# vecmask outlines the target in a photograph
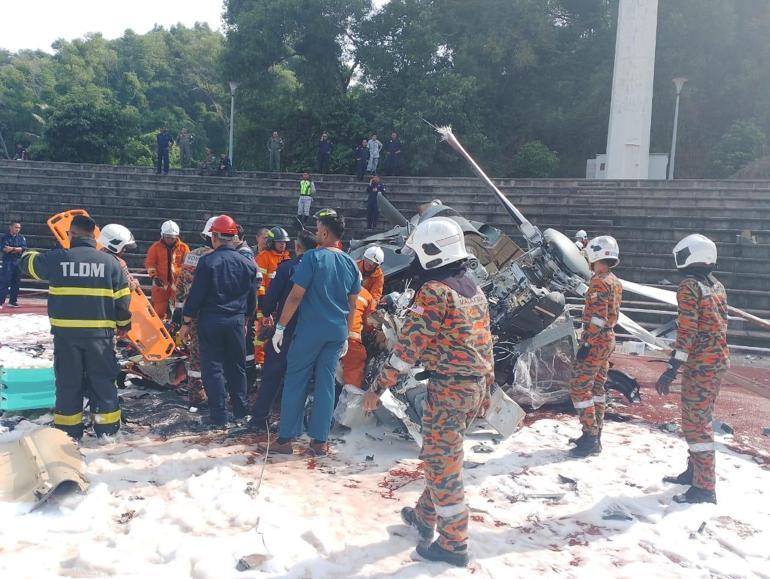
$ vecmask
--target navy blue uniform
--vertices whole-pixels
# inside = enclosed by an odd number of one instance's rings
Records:
[[[367,146],[363,145],[358,145],[354,150],[354,156],[356,163],[356,175],[359,181],[362,180],[368,163],[369,157],[369,151]]]
[[[257,274],[256,264],[232,247],[221,246],[199,260],[191,288],[183,309],[183,317],[197,318],[202,379],[208,399],[211,423],[223,426],[227,420],[225,405],[226,384],[235,417],[240,418],[248,414],[246,396],[247,389],[246,368],[246,320],[253,316],[256,310]]]
[[[319,173],[327,173],[329,165],[333,148],[333,144],[328,139],[319,141],[317,157]]]
[[[169,148],[174,142],[170,134],[166,132],[160,132],[157,136],[157,150],[158,154],[157,167],[157,174],[160,174],[162,169],[164,174],[167,174],[169,170]]]
[[[379,210],[377,202],[379,192],[381,192],[384,196],[386,192],[385,187],[382,183],[372,184],[371,182],[367,187],[367,220],[368,228],[371,229],[376,228],[379,217]]]
[[[21,267],[33,278],[49,280],[48,314],[54,341],[54,367],[56,383],[56,402],[53,425],[77,439],[83,435],[82,413],[84,394],[89,396],[96,435],[114,434],[120,427],[120,413],[116,382],[119,371],[113,344],[113,336],[116,328],[130,330],[131,316],[129,309],[131,292],[128,285],[128,278],[120,263],[111,255],[96,249],[96,241],[92,238],[74,238],[69,249],[57,249],[45,253],[31,252],[25,254]]]
[[[269,339],[264,346],[265,358],[263,366],[262,379],[252,413],[252,425],[256,428],[265,428],[269,420],[272,406],[281,388],[286,373],[288,348],[283,348],[280,353],[276,353]],[[265,316],[273,315],[275,320],[280,318],[286,300],[294,285],[291,279],[297,267],[301,260],[301,256],[279,263],[274,277],[262,302],[260,307]],[[287,325],[284,334],[284,343],[290,343],[296,324],[296,314]]]
[[[13,235],[6,233],[0,239],[0,250],[2,253],[2,271],[0,271],[0,306],[4,305],[6,297],[9,295],[9,303],[15,305],[17,301],[21,276],[21,253],[15,251],[10,253],[7,253],[1,250],[5,247],[27,249],[27,243],[25,238],[22,234]]]
[[[385,146],[384,148],[387,155],[385,162],[385,170],[387,175],[397,175],[400,169],[401,143],[399,139],[393,140],[392,138]]]

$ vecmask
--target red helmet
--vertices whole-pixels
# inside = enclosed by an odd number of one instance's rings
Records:
[[[237,224],[229,215],[221,215],[216,217],[211,225],[210,232],[228,236],[235,236],[237,233]]]

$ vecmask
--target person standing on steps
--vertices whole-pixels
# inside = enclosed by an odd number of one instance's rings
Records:
[[[377,227],[379,216],[378,195],[379,193],[386,194],[386,190],[384,185],[381,181],[379,175],[373,175],[366,190],[367,196],[367,225],[368,229],[373,229]]]
[[[247,320],[253,315],[256,308],[257,282],[257,269],[255,263],[236,250],[237,223],[228,215],[219,215],[211,224],[210,231],[214,251],[202,257],[198,262],[192,284],[183,308],[183,322],[179,333],[180,339],[186,340],[192,323],[197,321],[203,384],[208,399],[209,419],[202,426],[214,429],[226,428],[228,419],[225,401],[226,391],[229,395],[235,421],[248,416],[247,400],[246,347]]]
[[[157,163],[156,174],[160,175],[162,170],[163,175],[167,175],[169,171],[169,154],[171,146],[173,146],[174,142],[165,125],[156,136],[157,146]]]
[[[55,428],[62,430],[78,441],[83,435],[83,396],[89,396],[95,434],[100,437],[116,434],[120,428],[121,416],[116,382],[120,369],[115,353],[114,335],[122,336],[131,329],[130,299],[131,293],[126,276],[119,262],[111,255],[96,249],[94,234],[96,226],[91,218],[80,215],[74,215],[68,233],[71,241],[69,249],[57,249],[43,253],[32,251],[25,253],[22,259],[22,267],[33,279],[49,281],[48,312],[54,346],[54,369],[56,380],[56,400],[53,420]]]
[[[682,416],[682,430],[689,449],[687,469],[677,476],[663,478],[665,482],[691,486],[687,491],[672,498],[676,503],[716,503],[715,450],[713,432],[713,411],[723,378],[729,366],[729,351],[727,343],[728,314],[725,287],[712,275],[717,261],[717,248],[713,241],[699,233],[683,238],[673,249],[676,268],[686,276],[679,284],[677,294],[678,310],[677,335],[668,369],[661,375],[656,384],[657,393],[667,395],[680,367],[684,367],[681,394]]]
[[[186,128],[182,128],[177,137],[176,142],[179,147],[180,153],[180,163],[182,168],[187,168],[190,166],[191,158],[191,151],[192,135],[189,134]]]
[[[398,175],[400,171],[401,150],[402,148],[401,142],[395,130],[391,135],[390,141],[385,146],[385,151],[387,155],[385,161],[385,175]]]
[[[317,154],[318,168],[318,172],[322,174],[328,173],[333,149],[333,144],[329,139],[328,135],[325,131],[321,136],[318,146]]]
[[[316,455],[325,455],[328,451],[328,439],[335,399],[335,372],[340,358],[346,354],[349,331],[353,324],[357,297],[361,287],[358,269],[352,258],[336,247],[344,232],[344,218],[334,211],[325,209],[318,212],[316,241],[321,247],[305,252],[292,278],[294,285],[286,300],[272,339],[272,345],[277,353],[288,347],[287,367],[282,398],[279,439],[269,446],[269,453],[294,454],[293,442],[302,434],[305,403],[308,397],[311,374],[315,376],[312,412],[308,430],[311,439],[310,452]],[[296,328],[291,343],[284,343],[286,328],[298,310],[298,316]],[[266,445],[259,445],[264,452]]]
[[[377,139],[376,133],[373,133],[368,141],[367,145],[369,153],[369,157],[367,169],[371,175],[376,175],[379,161],[380,153],[383,147],[382,142]]]
[[[277,131],[274,131],[269,139],[267,143],[267,148],[269,159],[269,172],[281,172],[281,153],[284,147],[284,142]]]
[[[356,167],[356,176],[359,181],[362,181],[368,165],[369,155],[368,143],[367,139],[363,139],[359,145],[354,148],[354,156]]]
[[[0,250],[2,254],[2,269],[0,273],[0,310],[2,310],[7,296],[9,297],[9,307],[19,307],[18,296],[21,277],[21,256],[27,249],[26,239],[21,233],[21,223],[15,220],[10,222],[8,232],[0,238]]]
[[[421,271],[419,279],[422,283],[399,334],[398,342],[370,390],[364,397],[363,411],[375,411],[384,390],[395,387],[400,377],[420,363],[430,374],[427,399],[423,409],[422,428],[423,441],[420,457],[424,464],[425,488],[415,508],[404,507],[401,512],[402,520],[417,530],[421,538],[416,551],[422,558],[462,567],[468,564],[468,535],[469,513],[466,503],[462,474],[464,433],[476,417],[485,415],[489,404],[490,389],[494,382],[493,340],[491,333],[487,299],[483,291],[467,273],[466,261],[471,257],[466,248],[462,229],[454,220],[444,217],[435,217],[420,223],[406,241],[402,253],[415,253]],[[431,543],[436,527],[440,538]]]
[[[299,184],[299,195],[297,213],[297,218],[304,227],[307,219],[309,219],[313,196],[316,192],[315,184],[311,179],[309,173],[305,172]]]
[[[570,389],[571,399],[579,417],[583,432],[580,437],[571,441],[576,445],[570,452],[571,456],[580,458],[601,453],[601,435],[606,404],[605,384],[609,367],[609,359],[615,348],[614,327],[617,323],[622,297],[622,285],[611,271],[619,262],[619,248],[616,240],[610,236],[599,236],[588,242],[584,250],[592,272],[592,278],[585,299],[582,320],[583,329],[575,361]]]

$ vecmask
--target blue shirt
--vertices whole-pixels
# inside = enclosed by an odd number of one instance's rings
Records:
[[[293,283],[305,289],[305,293],[300,305],[296,332],[311,332],[322,341],[346,340],[348,333],[347,319],[349,311],[348,297],[358,293],[361,288],[358,267],[351,257],[339,250],[323,248],[306,251],[292,278]]]
[[[221,246],[214,251],[200,258],[196,267],[194,278],[183,309],[183,315],[192,318],[213,315],[222,317],[251,316],[256,310],[257,274],[256,264],[232,247]]]
[[[20,234],[14,236],[9,233],[5,233],[0,240],[0,252],[3,248],[8,247],[21,248],[25,250],[27,249],[27,243],[25,237]],[[2,252],[2,258],[3,262],[17,262],[21,259],[22,253],[10,253]]]

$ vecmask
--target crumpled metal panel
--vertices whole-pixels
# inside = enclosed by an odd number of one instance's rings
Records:
[[[42,504],[58,489],[69,482],[81,491],[86,491],[89,485],[85,475],[85,464],[79,451],[72,439],[63,431],[47,427],[38,429],[13,442],[0,444],[0,502],[14,502],[29,503],[36,507]]]

